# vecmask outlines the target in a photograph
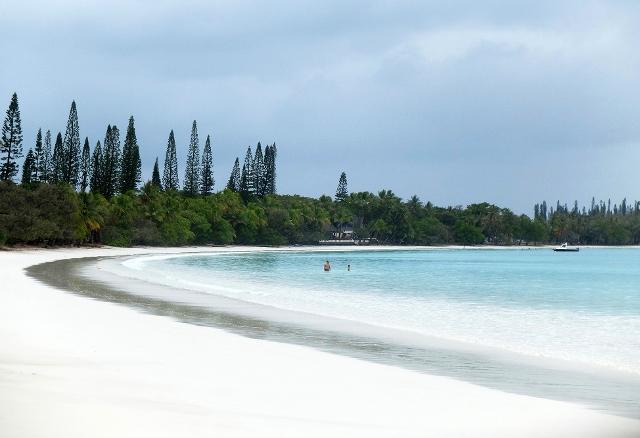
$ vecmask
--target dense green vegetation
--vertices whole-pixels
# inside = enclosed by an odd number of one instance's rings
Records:
[[[98,140],[92,152],[88,137],[81,146],[76,104],[72,103],[65,134],[58,133],[52,149],[51,131],[38,130],[35,146],[28,151],[22,164],[21,185],[14,184],[20,168],[16,159],[22,157],[22,133],[18,100],[14,93],[6,114],[0,141],[0,244],[25,244],[48,245],[99,243],[113,245],[257,244],[261,245],[314,244],[338,231],[352,228],[356,239],[369,239],[382,244],[434,245],[439,244],[480,244],[513,245],[568,242],[583,244],[640,244],[640,202],[629,206],[624,199],[620,205],[593,201],[588,211],[575,202],[572,210],[558,202],[554,208],[548,208],[546,202],[535,206],[533,219],[487,203],[444,208],[421,202],[416,196],[404,201],[391,191],[349,193],[346,173],[340,175],[335,197],[323,196],[317,199],[276,194],[276,144],[247,149],[243,165],[236,159],[224,190],[216,192],[211,137],[207,136],[201,156],[196,120],[193,124],[182,188],[180,184],[174,132],[169,133],[162,176],[157,157],[151,178],[141,189],[141,161],[133,116],[129,120],[124,145],[120,148],[120,131],[115,125],[108,125],[103,144]]]
[[[343,201],[335,201],[326,195],[316,199],[297,196],[269,195],[245,200],[240,193],[228,189],[205,196],[189,196],[179,191],[163,191],[151,183],[145,184],[140,191],[118,194],[108,200],[99,193],[79,193],[67,184],[39,184],[27,186],[4,182],[0,186],[0,242],[10,244],[20,243],[46,245],[100,243],[119,246],[140,245],[239,244],[279,245],[288,244],[314,244],[330,235],[332,230],[352,225],[358,238],[372,237],[382,244],[410,244],[423,245],[446,244],[532,244],[567,241],[586,244],[640,244],[640,210],[588,213],[559,210],[553,212],[547,220],[530,218],[487,203],[470,205],[466,208],[442,208],[420,202],[416,197],[404,202],[390,191],[350,193]]]

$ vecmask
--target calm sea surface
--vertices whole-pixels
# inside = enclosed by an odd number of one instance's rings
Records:
[[[392,362],[406,362],[419,369],[424,361],[426,371],[463,378],[503,389],[506,381],[526,388],[522,392],[576,400],[599,407],[609,404],[615,411],[640,417],[640,249],[590,249],[586,248],[577,253],[555,253],[548,249],[463,250],[457,249],[325,252],[270,252],[133,258],[122,263],[130,270],[138,272],[150,281],[190,292],[192,304],[202,298],[202,305],[207,306],[206,297],[215,295],[297,312],[301,315],[320,315],[339,321],[350,321],[394,333],[391,341],[411,346],[411,339],[435,339],[472,352],[468,356],[451,353],[435,353],[420,349],[390,350],[379,349],[379,355],[394,355]],[[327,258],[334,268],[329,272],[323,272],[322,265]],[[578,370],[587,374],[579,375],[566,370]],[[538,381],[545,384],[531,391]]]
[[[383,251],[316,253],[275,252],[181,257],[144,261],[145,269],[166,280],[192,288],[253,302],[413,331],[433,336],[503,349],[524,354],[568,360],[640,373],[640,249],[584,249],[579,253],[555,253],[550,250],[531,250],[463,250]],[[331,260],[332,272],[323,272],[322,265],[325,259]]]

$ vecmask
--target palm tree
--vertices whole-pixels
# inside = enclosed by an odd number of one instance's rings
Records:
[[[81,215],[85,226],[89,232],[89,242],[92,244],[101,242],[101,230],[105,223],[104,216],[106,211],[107,203],[105,199],[100,195],[89,193],[80,193],[81,201]]]

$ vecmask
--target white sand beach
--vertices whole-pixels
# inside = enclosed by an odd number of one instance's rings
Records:
[[[437,437],[640,437],[640,421],[600,413],[578,405],[507,393],[439,376],[433,376],[321,352],[309,348],[247,338],[216,329],[180,323],[169,318],[145,314],[124,306],[85,298],[41,284],[23,273],[26,266],[64,258],[212,250],[208,248],[161,249],[140,248],[130,249],[103,248],[92,249],[20,250],[0,252],[0,436],[13,438],[134,437]]]

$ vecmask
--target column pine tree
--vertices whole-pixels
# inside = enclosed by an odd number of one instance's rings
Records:
[[[33,178],[34,178],[34,156],[33,152],[30,148],[24,160],[22,169],[22,173],[21,184],[27,186],[35,182]]]
[[[346,173],[342,172],[339,179],[338,186],[336,191],[335,200],[338,202],[344,201],[347,197],[348,195],[347,180]]]
[[[102,188],[101,193],[108,199],[118,192],[119,185],[119,175],[121,156],[121,151],[119,134],[119,130],[116,125],[108,126],[104,143],[102,165]]]
[[[75,101],[72,101],[63,143],[63,151],[64,159],[62,181],[66,182],[75,188],[78,183],[80,166],[81,152],[79,128],[77,111]]]
[[[90,184],[90,191],[94,193],[101,193],[101,189],[103,188],[103,167],[102,163],[103,157],[103,153],[100,141],[97,141],[92,157],[91,161]]]
[[[231,190],[236,192],[240,191],[240,182],[241,176],[240,172],[239,159],[240,158],[236,157],[227,185],[227,188]]]
[[[161,190],[162,190],[162,186],[160,174],[159,169],[158,158],[156,157],[153,169],[151,183],[156,187]]]
[[[272,194],[276,193],[275,181],[276,175],[276,169],[275,164],[277,150],[276,149],[275,142],[273,145],[269,145],[265,148],[264,163],[264,195]]]
[[[90,149],[89,141],[86,136],[83,147],[80,164],[80,192],[84,193],[87,189],[89,185],[90,179],[91,164]]]
[[[38,129],[36,137],[36,141],[34,150],[33,154],[34,160],[34,169],[33,176],[34,174],[33,182],[39,182],[43,180],[41,171],[42,165],[44,158],[44,151],[42,135],[41,129]]]
[[[212,192],[214,187],[213,166],[213,161],[210,137],[211,136],[207,135],[204,148],[202,157],[201,176],[200,180],[201,190],[200,189],[201,194],[206,196]]]
[[[57,184],[63,182],[65,158],[64,153],[62,136],[60,132],[58,132],[54,146],[53,150],[52,161],[52,169],[50,178],[50,182]]]
[[[12,181],[17,174],[19,167],[16,160],[22,157],[22,133],[20,113],[17,94],[13,93],[2,127],[2,133],[0,147],[0,180],[7,181]]]
[[[199,165],[200,167],[199,146],[199,142],[196,122],[194,119],[192,126],[191,137],[187,155],[186,167],[185,169],[184,192],[190,196],[195,196],[199,193],[200,174]]]
[[[265,183],[264,178],[265,175],[264,160],[261,143],[258,142],[254,156],[252,168],[252,176],[253,182],[254,192],[256,196],[265,196],[264,187]]]
[[[125,141],[123,146],[120,173],[120,192],[125,193],[131,190],[136,190],[138,184],[141,180],[141,163],[134,122],[133,116],[131,116],[129,120]]]
[[[249,146],[246,153],[242,169],[240,178],[239,191],[243,198],[243,199],[247,200],[253,193],[253,180],[252,176],[253,174],[252,169],[253,157],[251,147]]]
[[[40,161],[39,176],[40,181],[45,182],[50,182],[50,177],[52,170],[52,155],[51,138],[51,134],[49,130],[45,134],[44,140],[43,153],[42,160]]]
[[[163,186],[165,190],[178,190],[179,186],[177,156],[175,139],[173,130],[171,130],[168,140],[164,164],[163,179]]]

